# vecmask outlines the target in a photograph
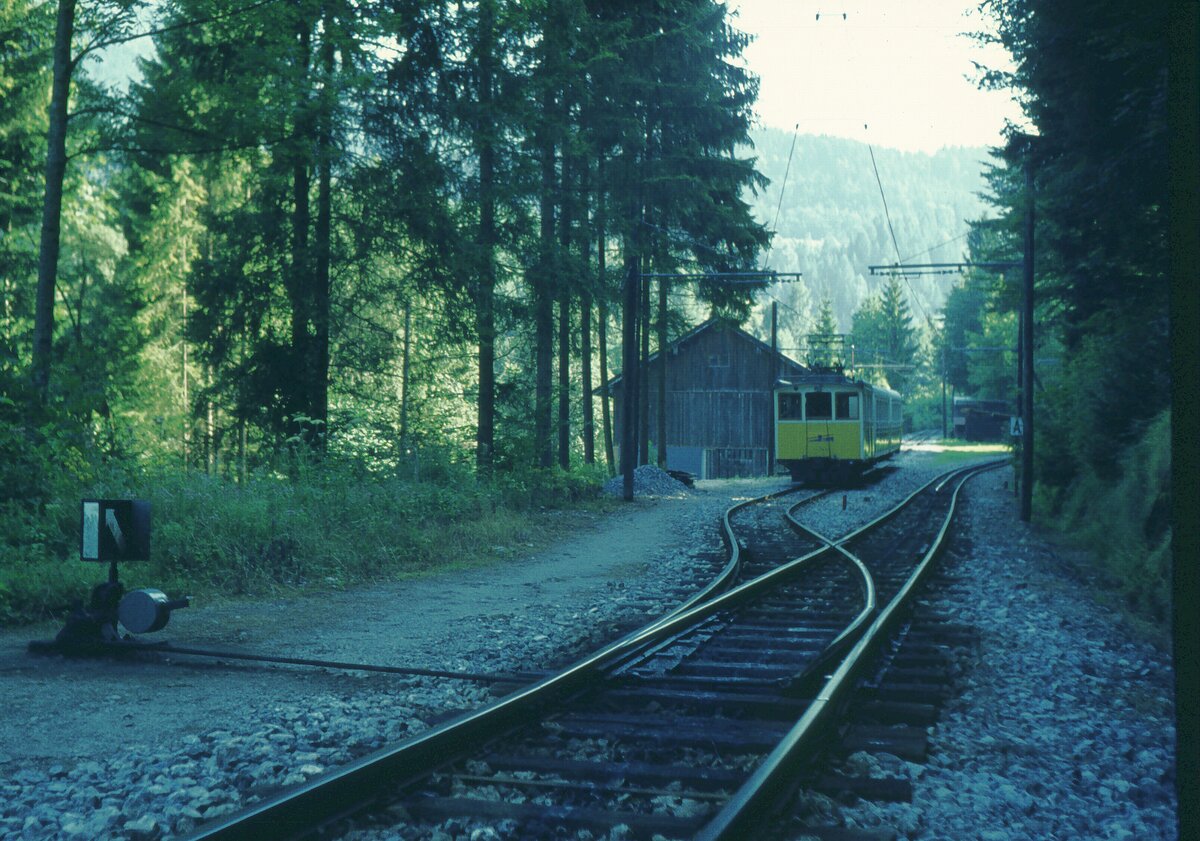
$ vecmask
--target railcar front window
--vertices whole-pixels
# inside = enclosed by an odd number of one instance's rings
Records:
[[[832,395],[827,392],[812,392],[805,395],[805,407],[806,419],[810,421],[817,420],[832,420]]]
[[[802,395],[795,393],[779,393],[779,420],[800,420],[802,417],[802,403],[801,399]]]
[[[836,417],[840,420],[857,420],[859,416],[858,394],[846,392],[836,394]]]

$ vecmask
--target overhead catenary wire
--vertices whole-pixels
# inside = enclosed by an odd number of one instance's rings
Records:
[[[880,193],[889,232],[892,240],[898,263],[903,265],[904,261],[901,256],[898,244],[885,195],[873,150],[872,144],[868,143],[868,148],[874,173]]]
[[[898,265],[903,265],[904,261],[901,256],[885,195],[873,150],[872,144],[867,143],[871,161],[884,209],[885,217],[896,255]],[[922,319],[928,322],[929,318],[925,313],[907,277],[902,275],[909,290],[912,302],[920,312]],[[864,124],[864,130],[868,126]]]
[[[799,123],[795,123],[793,135],[783,179],[780,186],[780,191],[775,216],[772,224],[771,237],[768,242],[763,265],[764,272],[769,268],[771,250],[773,246],[774,238],[778,230],[778,223],[787,182],[798,136]]]
[[[942,242],[923,251],[900,260],[901,264],[907,263],[918,258],[931,253],[945,246],[969,236],[971,232],[969,230]]]

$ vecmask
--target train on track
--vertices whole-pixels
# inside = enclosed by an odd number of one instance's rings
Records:
[[[900,449],[903,423],[903,400],[896,391],[849,377],[840,368],[814,369],[809,373],[776,382],[774,392],[776,461],[788,469],[794,481],[833,483],[850,481],[881,460],[889,457]]]

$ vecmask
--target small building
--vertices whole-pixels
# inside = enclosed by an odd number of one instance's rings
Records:
[[[804,372],[805,368],[741,329],[724,322],[709,319],[666,347],[666,468],[685,471],[701,479],[767,475],[774,438],[773,387],[776,379]],[[655,351],[641,371],[648,382],[648,439],[653,452],[657,452],[660,354]],[[617,376],[606,385],[612,396],[618,425],[624,398],[623,377]]]
[[[995,442],[1003,440],[1008,434],[1010,421],[1012,414],[1011,405],[1008,401],[960,397],[953,398],[952,427],[953,437],[974,442]]]

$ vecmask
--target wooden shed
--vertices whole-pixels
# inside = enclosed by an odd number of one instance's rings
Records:
[[[666,347],[666,452],[668,469],[684,470],[702,479],[766,475],[773,438],[773,388],[775,379],[803,372],[805,368],[736,326],[709,319]],[[649,442],[657,450],[657,416],[660,369],[660,353],[653,353],[641,370],[648,383]],[[624,398],[623,377],[617,376],[607,384],[615,405],[614,417],[619,418]]]

